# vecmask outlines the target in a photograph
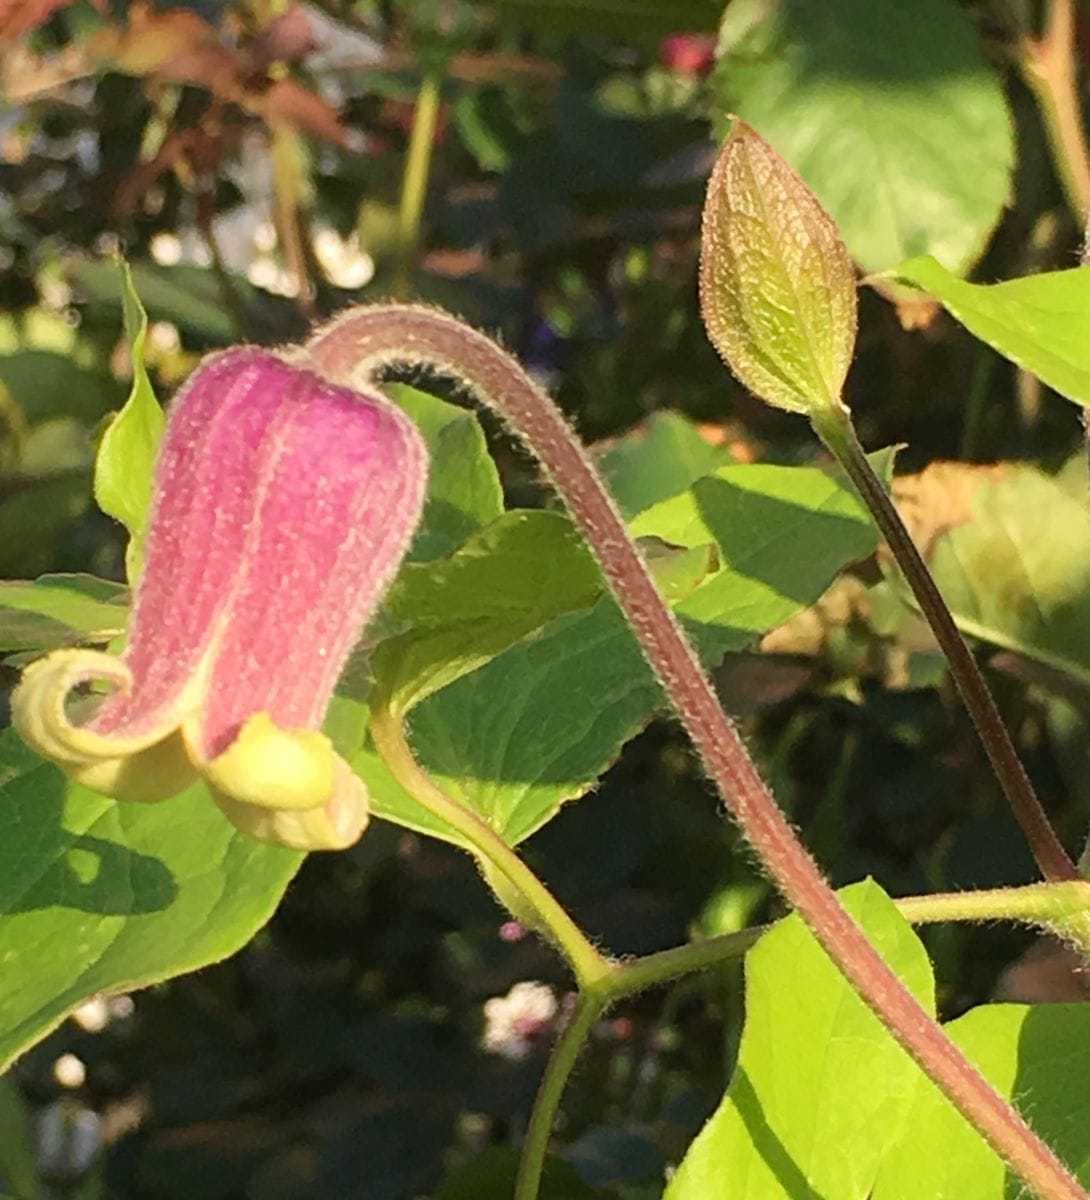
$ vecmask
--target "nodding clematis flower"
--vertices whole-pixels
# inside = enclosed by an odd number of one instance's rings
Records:
[[[59,650],[28,666],[12,698],[13,722],[26,742],[82,784],[119,800],[158,801],[175,795],[200,778],[233,824],[260,839],[303,849],[340,849],[358,840],[368,820],[367,790],[319,729],[348,655],[404,555],[421,513],[426,477],[426,450],[414,424],[386,397],[349,390],[307,370],[305,353],[289,360],[255,348],[236,348],[207,359],[173,402],[157,464],[142,577],[136,589],[129,639],[121,658],[89,649]],[[114,685],[89,719],[77,723],[68,711],[71,690],[94,680]]]

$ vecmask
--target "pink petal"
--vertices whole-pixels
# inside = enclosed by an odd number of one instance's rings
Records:
[[[347,657],[403,557],[420,515],[426,479],[426,451],[414,424],[384,396],[360,394],[271,357],[264,365],[264,386],[282,397],[286,419],[279,419],[262,444],[263,485],[250,522],[243,566],[213,657],[197,740],[207,758],[222,753],[251,714],[264,710],[283,728],[318,728]]]
[[[170,723],[187,686],[192,682],[215,636],[217,624],[236,583],[245,552],[245,537],[264,465],[261,447],[289,417],[280,394],[267,386],[268,353],[240,347],[206,359],[174,399],[158,459],[143,574],[135,596],[133,615],[124,658],[134,676],[131,691],[110,695],[89,726],[97,732],[130,736]]]
[[[227,748],[248,716],[264,711],[285,728],[318,728],[348,655],[399,563],[419,518],[426,479],[426,451],[414,424],[384,396],[357,394],[259,349],[239,347],[203,363],[174,402],[159,458],[144,568],[124,658],[134,677],[131,691],[109,696],[89,726],[99,733],[130,735],[175,723],[199,705],[198,751],[209,759]]]

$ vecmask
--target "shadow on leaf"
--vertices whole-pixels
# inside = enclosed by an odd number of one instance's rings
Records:
[[[730,1093],[755,1150],[783,1189],[783,1194],[795,1200],[826,1200],[808,1181],[802,1169],[770,1125],[765,1115],[762,1102],[745,1071],[739,1067],[732,1081]]]
[[[13,755],[5,755],[6,778],[0,776],[0,915],[62,907],[102,915],[134,915],[163,911],[179,894],[173,874],[160,859],[130,849],[111,839],[72,829],[73,824],[89,828],[106,819],[115,803],[71,784],[60,770],[36,757],[11,735]]]

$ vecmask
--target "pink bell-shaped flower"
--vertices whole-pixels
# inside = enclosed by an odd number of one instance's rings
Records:
[[[343,848],[359,838],[369,818],[364,786],[319,729],[349,653],[399,565],[420,517],[426,481],[426,451],[415,425],[383,395],[354,392],[307,370],[305,354],[288,359],[255,348],[236,348],[211,357],[195,372],[173,403],[157,465],[142,579],[137,587],[128,642],[121,658],[88,649],[60,649],[28,667],[12,698],[13,722],[26,742],[82,784],[121,800],[157,801],[173,796],[201,777],[230,821],[255,837],[303,849]],[[115,685],[89,718],[77,724],[67,711],[71,689],[94,680]]]

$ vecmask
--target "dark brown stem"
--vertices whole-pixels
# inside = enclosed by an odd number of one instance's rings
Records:
[[[557,408],[513,359],[483,335],[442,312],[414,306],[380,305],[350,310],[314,336],[304,352],[318,370],[355,385],[371,386],[396,366],[432,368],[472,388],[536,454],[590,544],[646,656],[665,689],[719,791],[782,892],[860,996],[954,1105],[1041,1200],[1090,1200],[1060,1161],[955,1047],[871,945],[841,905],[771,797],[682,630],[657,589],[601,479]]]
[[[202,192],[196,195],[196,225],[210,255],[212,272],[217,284],[224,307],[234,327],[236,339],[244,342],[248,336],[248,325],[246,307],[226,266],[214,227],[215,203],[213,193]]]
[[[995,773],[1045,878],[1053,882],[1078,879],[1077,869],[1060,842],[1030,782],[982,674],[934,580],[885,488],[872,470],[846,413],[838,412],[831,416],[816,416],[813,421],[816,431],[845,470],[876,522],[949,663],[953,679],[974,724]]]
[[[1076,8],[1074,0],[1048,0],[1044,28],[1039,40],[1023,33],[1017,46],[1017,62],[1023,78],[1037,101],[1057,172],[1070,207],[1080,225],[1086,218],[1090,203],[1090,157],[1083,120],[1077,77]]]
[[[270,154],[272,165],[275,222],[287,268],[295,278],[298,288],[295,303],[306,320],[313,321],[316,316],[314,283],[311,278],[306,244],[305,219],[302,209],[302,191],[299,164],[299,139],[297,134],[287,129],[272,129],[270,133]]]

